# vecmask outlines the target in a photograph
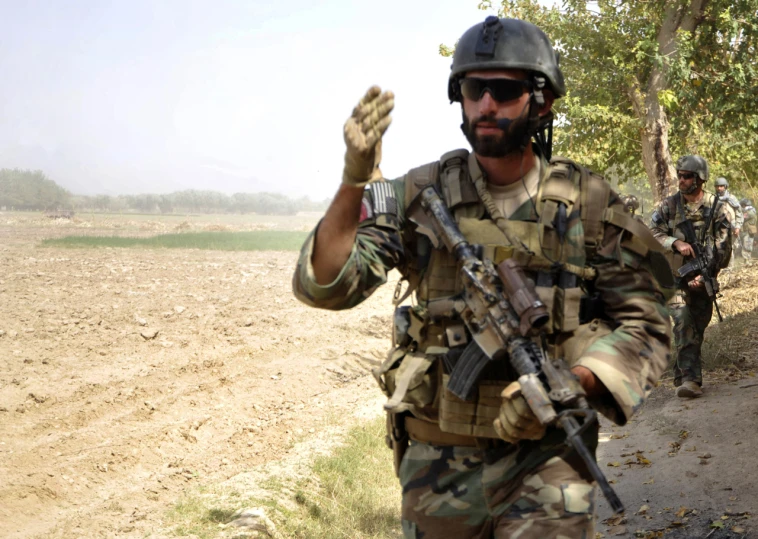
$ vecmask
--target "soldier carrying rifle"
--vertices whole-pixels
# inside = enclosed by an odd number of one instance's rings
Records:
[[[661,249],[646,227],[624,212],[622,202],[604,178],[565,158],[552,158],[552,103],[567,94],[558,58],[545,33],[529,22],[491,17],[467,30],[456,45],[448,85],[448,98],[462,107],[463,131],[473,150],[454,150],[391,181],[384,180],[379,169],[381,139],[389,124],[395,96],[374,86],[366,93],[345,125],[346,152],[342,183],[324,217],[303,247],[292,284],[297,297],[311,306],[336,310],[357,306],[388,279],[388,272],[397,267],[407,285],[396,290],[393,347],[375,375],[387,398],[388,439],[396,455],[396,468],[402,488],[402,526],[405,537],[506,538],[594,537],[596,478],[590,469],[599,436],[594,410],[623,425],[645,400],[669,360],[670,324],[659,279],[672,280]],[[423,221],[430,211],[449,233],[441,241]],[[658,257],[667,271],[653,276]],[[434,135],[420,127],[419,137]]]
[[[678,292],[669,304],[674,323],[675,346],[677,354],[674,372],[677,397],[694,398],[702,395],[702,383],[701,350],[704,332],[712,317],[718,286],[716,279],[719,271],[728,265],[732,252],[731,229],[731,213],[717,195],[704,192],[703,187],[708,180],[708,164],[702,157],[695,155],[685,155],[678,160],[676,166],[679,185],[679,192],[663,200],[653,213],[651,223],[651,231],[666,250],[677,284]]]

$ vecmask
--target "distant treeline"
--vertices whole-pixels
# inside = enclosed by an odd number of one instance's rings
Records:
[[[302,211],[324,211],[331,200],[315,202],[306,197],[291,199],[284,195],[272,193],[236,193],[230,196],[219,192],[206,190],[187,190],[164,194],[120,195],[116,196],[102,195],[88,196],[74,195],[46,177],[42,172],[16,169],[0,169],[0,207],[9,210],[33,210],[48,211],[61,210],[111,212],[162,213],[249,213],[272,215],[292,215]]]

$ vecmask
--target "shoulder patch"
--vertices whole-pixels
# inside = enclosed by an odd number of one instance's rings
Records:
[[[394,216],[398,216],[398,206],[396,197],[393,186],[388,182],[377,182],[369,184],[373,204],[373,213],[377,216],[379,215],[390,214]]]

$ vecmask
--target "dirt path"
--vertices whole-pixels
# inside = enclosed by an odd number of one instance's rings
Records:
[[[597,528],[608,537],[661,537],[682,539],[758,537],[758,528],[752,515],[758,515],[758,484],[753,480],[758,461],[756,453],[756,424],[758,420],[758,378],[749,377],[738,381],[709,383],[703,397],[695,400],[683,400],[676,397],[672,387],[665,385],[656,389],[651,398],[634,420],[624,427],[604,426],[599,457],[604,470],[626,506],[625,517],[612,517],[605,501],[600,502],[600,519],[605,522]]]
[[[4,538],[145,537],[162,528],[161,516],[192,486],[222,482],[286,457],[296,440],[318,438],[316,429],[330,418],[379,413],[381,397],[368,371],[384,355],[389,339],[392,285],[383,287],[361,307],[343,313],[308,310],[292,297],[289,284],[296,253],[239,253],[180,250],[67,250],[36,247],[36,240],[52,232],[27,227],[20,233],[0,225],[0,279],[0,536]],[[751,515],[758,513],[758,492],[753,478],[758,462],[755,428],[758,405],[758,388],[750,377],[734,382],[709,383],[705,397],[688,403],[675,398],[669,386],[659,387],[635,420],[623,428],[605,425],[599,460],[628,509],[625,517],[611,519],[604,501],[599,502],[603,537],[758,537]],[[723,523],[723,528],[711,528],[712,521]]]

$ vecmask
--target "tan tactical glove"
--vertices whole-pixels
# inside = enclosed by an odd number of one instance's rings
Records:
[[[390,113],[394,106],[394,94],[390,91],[382,92],[378,86],[372,86],[354,109],[351,116],[344,125],[344,138],[346,145],[345,162],[342,183],[348,185],[356,187],[363,187],[370,182],[383,178],[379,166],[381,158],[381,139],[391,122]]]
[[[526,400],[521,393],[521,384],[516,381],[507,386],[501,393],[502,401],[499,412],[499,418],[495,419],[493,425],[499,437],[510,443],[516,443],[523,439],[538,440],[545,436],[546,428],[538,420],[530,408]]]

